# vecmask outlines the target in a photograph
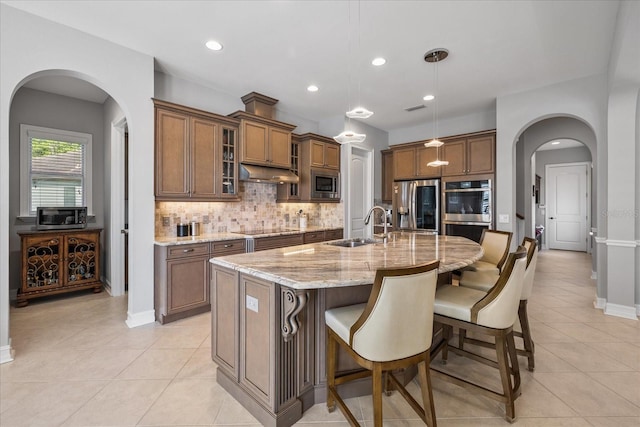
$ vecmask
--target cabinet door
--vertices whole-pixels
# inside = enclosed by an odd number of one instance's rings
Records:
[[[216,187],[215,170],[218,163],[216,146],[216,142],[218,127],[216,123],[208,120],[197,118],[191,118],[191,197],[214,197],[216,194]]]
[[[220,163],[222,167],[218,171],[217,178],[221,184],[221,188],[218,187],[219,195],[226,197],[227,196],[231,196],[235,197],[237,194],[237,140],[236,142],[237,129],[233,128],[222,127],[222,135],[221,154],[219,154],[222,159]]]
[[[95,282],[99,277],[99,235],[96,233],[87,232],[85,233],[76,233],[64,236],[64,251],[66,259],[64,265],[66,280],[65,285],[71,286],[83,283]]]
[[[169,260],[167,262],[167,313],[170,315],[209,304],[209,286],[208,279],[209,255],[202,257],[197,257]]]
[[[31,236],[22,238],[22,279],[21,292],[26,293],[48,289],[53,289],[61,287],[65,280],[63,264],[63,242],[61,236]]]
[[[157,197],[184,198],[189,198],[189,117],[183,114],[157,109],[156,116],[155,172],[156,176],[155,184]]]
[[[325,144],[319,141],[315,141],[311,140],[310,143],[310,166],[315,167],[319,167],[321,168],[325,166]]]
[[[324,153],[325,161],[325,168],[335,169],[340,170],[340,148],[338,145],[330,144],[325,144],[325,149]]]
[[[394,176],[393,167],[393,151],[389,150],[384,150],[386,151],[382,151],[382,169],[381,173],[382,179],[382,202],[392,203],[393,187],[393,180]]]
[[[275,128],[269,128],[269,146],[270,152],[268,157],[270,166],[279,167],[290,169],[291,165],[291,133],[287,131]]]
[[[482,137],[469,138],[467,141],[467,173],[473,174],[478,173],[494,173],[495,146],[494,137],[492,136],[480,136]]]
[[[211,274],[211,289],[212,351],[212,357],[221,369],[225,369],[234,379],[238,380],[239,334],[239,298],[238,273],[234,271],[212,265]]]
[[[268,127],[265,125],[243,121],[242,154],[242,161],[259,164],[266,165],[268,164],[268,136]]]
[[[466,152],[465,139],[446,142],[441,148],[442,160],[449,161],[448,165],[442,167],[442,176],[447,176],[464,175],[466,170]]]
[[[416,170],[415,166],[416,160],[416,156],[415,147],[407,148],[394,150],[393,156],[394,174],[394,180],[408,179],[412,179],[416,177]]]
[[[416,176],[423,178],[432,178],[441,176],[441,166],[436,167],[428,166],[428,163],[432,161],[437,160],[438,156],[438,148],[434,147],[425,147],[423,146],[416,149],[417,168]]]

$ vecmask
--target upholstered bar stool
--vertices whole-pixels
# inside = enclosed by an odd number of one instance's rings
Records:
[[[534,357],[535,347],[531,334],[527,311],[527,303],[532,291],[538,255],[537,241],[533,238],[525,237],[521,245],[527,250],[527,266],[524,275],[522,291],[518,312],[518,321],[514,325],[514,336],[521,338],[523,341],[523,348],[517,348],[517,353],[527,357],[528,361],[528,370],[532,372],[535,368],[535,361]],[[488,292],[495,284],[499,276],[489,272],[463,271],[459,284],[461,286]],[[494,347],[493,343],[467,338],[465,332],[461,332],[459,347],[463,348],[464,343],[468,343],[486,347]]]
[[[442,351],[442,361],[446,363],[449,349],[460,355],[499,369],[503,392],[497,392],[488,388],[437,369],[432,366],[432,370],[449,382],[465,387],[472,387],[486,396],[504,403],[507,420],[513,422],[515,418],[515,399],[520,395],[520,375],[516,352],[512,327],[516,319],[526,265],[526,251],[521,246],[518,251],[509,255],[504,269],[495,285],[488,293],[474,289],[457,286],[447,285],[438,288],[434,302],[435,321],[443,326],[442,338],[432,352],[432,356]],[[487,335],[494,337],[497,362],[459,348],[448,345],[454,327]]]
[[[468,266],[464,267],[463,271],[468,270],[475,271],[492,272],[495,274],[499,274],[508,254],[512,237],[512,232],[484,229],[481,237],[480,244],[482,246],[484,253],[481,259]]]
[[[338,393],[337,387],[349,381],[372,376],[373,390],[374,426],[382,426],[382,407],[383,373],[388,382],[392,383],[428,426],[437,426],[429,371],[430,359],[429,350],[432,343],[434,298],[437,280],[439,260],[413,267],[377,270],[368,303],[330,309],[325,312],[327,335],[327,406],[330,412],[334,410],[336,402],[352,427],[359,424]],[[417,364],[424,410],[390,371],[406,368]],[[344,348],[363,370],[336,376],[338,347]]]

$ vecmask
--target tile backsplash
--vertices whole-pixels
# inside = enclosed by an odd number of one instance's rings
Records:
[[[307,226],[317,226],[329,228],[343,228],[343,203],[276,203],[277,191],[277,184],[272,184],[241,182],[240,187],[241,200],[236,202],[156,202],[155,211],[155,236],[160,237],[169,237],[176,236],[176,224],[196,221],[201,223],[201,234],[217,232],[239,232],[262,228],[266,229],[284,227],[299,227],[299,218],[297,214],[301,209],[308,217]]]

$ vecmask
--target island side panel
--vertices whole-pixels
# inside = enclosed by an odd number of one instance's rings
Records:
[[[211,336],[212,358],[218,365],[220,369],[224,369],[231,377],[237,381],[239,377],[238,369],[239,349],[239,290],[238,286],[239,280],[239,274],[233,270],[212,266],[211,271],[211,306],[212,332]]]

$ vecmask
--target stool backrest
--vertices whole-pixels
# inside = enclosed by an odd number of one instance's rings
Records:
[[[480,243],[484,251],[483,257],[480,260],[496,265],[500,270],[507,257],[512,237],[512,233],[510,232],[484,229],[481,238]]]
[[[527,237],[525,237],[522,244],[527,250],[527,267],[524,274],[523,285],[521,297],[521,300],[527,300],[531,296],[533,285],[535,272],[537,264],[538,253],[537,240]]]
[[[435,293],[437,281],[439,260],[413,267],[377,270],[375,281],[367,304],[361,316],[351,327],[349,343],[353,350],[366,359],[374,361],[385,361],[402,359],[426,351],[431,345],[432,337]]]
[[[499,329],[503,329],[513,325],[517,317],[517,312],[522,291],[523,282],[526,265],[526,250],[521,245],[516,252],[509,254],[505,267],[502,271],[495,285],[490,290],[485,297],[476,303],[471,310],[471,321],[478,324],[489,327]]]

